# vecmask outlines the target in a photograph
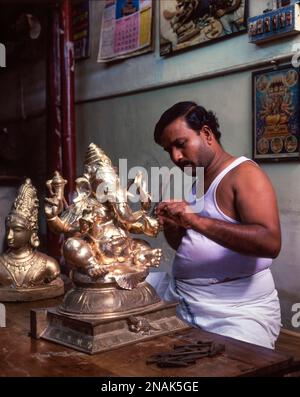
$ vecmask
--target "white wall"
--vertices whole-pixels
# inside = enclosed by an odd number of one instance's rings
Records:
[[[156,38],[156,52],[108,65],[96,63],[99,41],[100,24],[103,1],[92,1],[91,45],[91,57],[87,60],[79,62],[76,66],[76,99],[82,101],[95,98],[94,102],[77,104],[78,163],[78,172],[81,172],[82,161],[87,145],[92,141],[103,147],[116,163],[119,158],[128,158],[129,166],[138,165],[156,165],[171,164],[166,155],[153,141],[153,128],[162,112],[177,101],[186,100],[195,100],[204,106],[215,111],[219,118],[223,135],[222,141],[226,150],[237,156],[242,155],[251,156],[251,71],[234,73],[221,77],[200,80],[205,74],[240,65],[251,64],[255,70],[255,63],[292,52],[292,44],[300,40],[298,36],[259,46],[248,43],[247,34],[202,47],[172,57],[164,58],[159,56],[158,42]],[[298,182],[300,175],[300,163],[295,163],[262,165],[272,181],[277,193],[282,223],[283,247],[280,255],[274,262],[272,269],[281,300],[284,327],[291,328],[291,307],[293,303],[300,302],[300,227],[300,188]],[[266,7],[266,0],[250,0],[250,16],[260,12]],[[162,245],[165,252],[163,268],[168,269],[173,253],[161,239],[155,244]],[[192,76],[200,81],[176,85],[178,81],[184,81]],[[166,83],[171,85],[167,88],[159,88]],[[139,93],[131,93],[138,89]]]

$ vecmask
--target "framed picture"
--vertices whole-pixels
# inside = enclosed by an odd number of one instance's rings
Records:
[[[252,74],[253,100],[253,158],[257,161],[274,161],[299,160],[299,150],[300,132],[299,128],[300,116],[299,68],[295,68],[290,65],[285,65],[278,68],[269,69],[257,71]]]
[[[234,35],[247,32],[248,0],[162,0],[160,3],[160,55],[167,55],[178,52],[178,51],[220,39],[224,39]]]
[[[72,4],[73,20],[73,26],[74,54],[75,60],[78,60],[88,58],[90,55],[90,9],[89,0],[73,0]]]

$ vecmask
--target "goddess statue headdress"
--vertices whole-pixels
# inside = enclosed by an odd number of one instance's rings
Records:
[[[19,216],[24,219],[30,230],[38,230],[38,214],[39,202],[37,196],[37,192],[35,188],[32,184],[30,179],[26,179],[25,183],[20,187],[18,194],[13,204],[9,215],[15,215]]]

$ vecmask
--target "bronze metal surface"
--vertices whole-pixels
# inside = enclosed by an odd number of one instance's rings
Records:
[[[127,189],[121,186],[119,176],[108,156],[98,147],[94,144],[90,144],[86,156],[83,176],[76,179],[76,186],[77,196],[69,206],[64,197],[64,189],[66,182],[57,171],[52,180],[47,181],[50,197],[46,199],[45,211],[50,229],[59,234],[64,234],[66,238],[63,251],[66,262],[73,268],[71,276],[75,284],[82,284],[80,280],[81,275],[86,276],[85,283],[86,287],[96,281],[100,283],[115,282],[119,288],[128,290],[133,289],[145,279],[149,267],[158,267],[161,259],[161,248],[152,248],[145,240],[132,238],[130,233],[144,234],[155,238],[160,230],[158,220],[150,216],[151,196],[146,190],[142,175],[138,173],[134,181],[140,196],[141,206],[140,210],[133,212],[130,207],[127,200],[129,193]]]
[[[40,331],[34,336],[61,344],[89,354],[98,353],[114,349],[141,341],[168,334],[177,331],[189,328],[187,324],[180,320],[176,315],[176,303],[169,304],[161,301],[155,304],[149,305],[144,308],[109,318],[105,319],[86,318],[86,316],[67,316],[63,314],[56,308],[45,310],[45,314],[38,316],[34,310],[31,311],[31,323],[34,328]],[[47,323],[45,327],[45,315],[47,316]]]
[[[51,197],[46,199],[45,210],[49,226],[54,232],[65,235],[63,250],[64,257],[71,270],[70,277],[74,284],[58,307],[46,310],[45,315],[32,314],[31,328],[33,337],[41,337],[92,354],[186,328],[186,324],[176,317],[176,304],[162,302],[153,287],[145,281],[151,267],[158,267],[161,259],[161,249],[152,247],[145,240],[133,238],[130,233],[143,234],[153,237],[157,236],[160,230],[158,219],[150,215],[151,197],[145,187],[142,174],[138,173],[133,181],[140,196],[140,210],[133,212],[128,203],[129,187],[125,188],[121,186],[119,176],[109,157],[96,144],[90,144],[85,159],[83,176],[76,180],[77,195],[70,204],[64,199],[64,189],[67,182],[58,172],[46,183]]]
[[[36,250],[39,245],[38,230],[38,213],[39,205],[36,190],[29,179],[26,179],[25,183],[21,186],[9,214],[6,219],[6,240],[8,248],[4,253],[0,255],[0,301],[29,301],[49,298],[58,296],[64,294],[64,286],[63,282],[60,278],[60,269],[56,260]]]

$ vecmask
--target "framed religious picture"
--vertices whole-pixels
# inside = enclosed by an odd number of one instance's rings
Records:
[[[160,3],[160,55],[167,55],[178,52],[178,51],[220,39],[224,39],[234,35],[247,32],[248,0],[162,0]]]
[[[253,158],[257,161],[273,161],[300,160],[299,152],[300,132],[299,127],[300,115],[299,68],[295,68],[290,65],[285,65],[280,67],[257,71],[252,74],[253,98]]]
[[[89,22],[90,14],[90,7],[89,0],[73,0],[72,4],[73,20],[73,30],[74,50],[74,54],[75,60],[78,60],[88,58],[90,55],[90,20]]]

